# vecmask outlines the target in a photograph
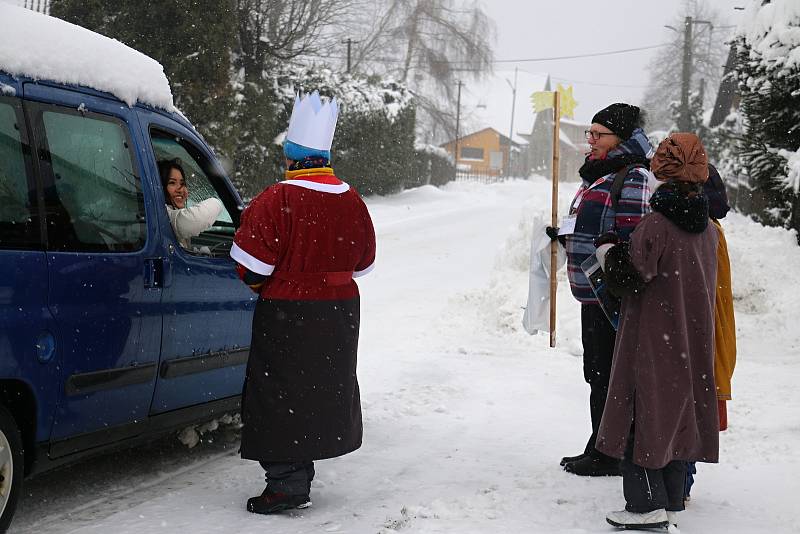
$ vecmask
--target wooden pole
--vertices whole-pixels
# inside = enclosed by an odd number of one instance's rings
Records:
[[[552,180],[551,223],[551,227],[557,227],[559,223],[558,218],[558,187],[560,152],[560,95],[558,91],[554,91],[554,116],[553,139]],[[559,244],[558,240],[552,240],[551,245],[550,270],[550,348],[555,347],[556,337],[556,294],[557,286],[556,273],[558,248]]]
[[[457,103],[456,124],[455,131],[454,154],[454,158],[455,172],[454,179],[458,179],[459,141],[460,115],[460,107],[461,93],[462,83],[459,79],[458,84]]]

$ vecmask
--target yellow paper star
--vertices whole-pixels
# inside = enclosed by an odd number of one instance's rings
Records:
[[[559,83],[556,90],[560,93],[560,108],[562,117],[574,118],[574,111],[578,103],[573,96],[573,88],[571,85],[565,88]]]
[[[554,108],[554,92],[550,91],[539,91],[531,94],[531,101],[535,113],[538,113],[544,110]]]

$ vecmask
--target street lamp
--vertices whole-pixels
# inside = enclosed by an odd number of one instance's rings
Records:
[[[512,90],[512,103],[509,135],[508,150],[508,167],[505,174],[509,175],[511,168],[511,161],[514,120],[517,84],[518,67],[515,67],[514,83],[513,84],[506,78],[505,80]]]
[[[457,105],[456,120],[455,134],[454,147],[454,171],[455,173],[454,178],[457,178],[458,174],[458,164],[459,156],[458,151],[459,137],[460,115],[461,90],[462,86],[462,81],[458,79]]]

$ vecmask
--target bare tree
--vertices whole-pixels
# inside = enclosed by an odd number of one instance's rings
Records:
[[[417,104],[427,117],[422,117],[425,128],[435,125],[445,127],[452,134],[455,114],[448,110],[455,106],[456,77],[479,78],[491,72],[495,31],[493,23],[476,3],[467,3],[454,0],[383,0],[374,4],[372,10],[361,10],[365,29],[353,60],[354,67],[359,70],[391,74],[406,83],[417,96]]]
[[[650,127],[667,129],[675,122],[669,104],[680,100],[684,38],[684,22],[686,16],[690,16],[696,21],[706,21],[711,24],[693,24],[692,53],[692,74],[690,91],[698,94],[705,110],[713,104],[722,76],[729,46],[725,43],[731,36],[730,27],[726,27],[724,19],[718,10],[708,5],[707,0],[685,0],[683,12],[677,16],[671,27],[669,46],[662,48],[654,57],[650,65],[650,77],[643,101],[643,107],[647,112]]]
[[[260,76],[262,70],[272,63],[328,53],[338,43],[336,33],[330,30],[351,16],[354,2],[346,0],[236,0],[236,8],[240,66],[244,69],[246,81],[256,81]]]

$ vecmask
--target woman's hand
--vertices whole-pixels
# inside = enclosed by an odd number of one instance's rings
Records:
[[[603,271],[605,272],[605,258],[609,250],[619,243],[619,236],[613,232],[606,232],[594,240],[594,244],[596,248],[595,255]]]

